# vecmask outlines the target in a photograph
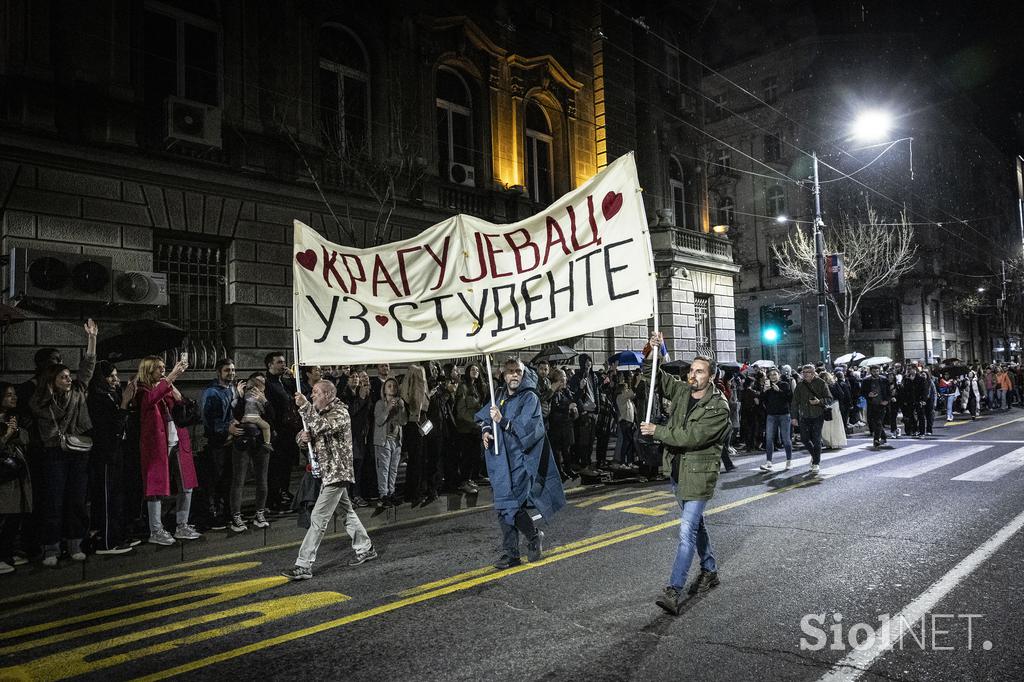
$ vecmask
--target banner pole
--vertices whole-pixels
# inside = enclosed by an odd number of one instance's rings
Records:
[[[493,386],[493,377],[491,365],[491,358],[489,353],[485,355],[485,361],[487,373],[487,383],[490,395],[490,404],[492,408],[495,407],[495,400]],[[492,432],[494,444],[494,454],[498,456],[497,431],[497,423],[492,420]]]
[[[298,306],[293,302],[293,344],[294,376],[296,391],[301,393],[301,381],[298,349],[299,345],[298,340],[298,330],[296,326],[298,319]],[[309,460],[311,467],[315,462],[314,456],[310,440],[307,445]],[[295,281],[294,264],[293,267],[293,298],[297,299],[299,294],[295,286]],[[299,414],[305,432],[307,429],[307,425],[304,417],[300,411]],[[293,232],[293,253],[295,250],[295,232]]]
[[[661,353],[661,344],[656,348],[651,349],[654,355],[652,362],[651,380],[648,389],[648,397],[645,420],[644,421],[649,423],[651,418],[655,391],[655,387],[658,377],[657,373],[658,369],[658,360]],[[653,320],[654,320],[654,331],[659,333],[659,324],[657,292],[657,288],[655,286],[655,296]]]

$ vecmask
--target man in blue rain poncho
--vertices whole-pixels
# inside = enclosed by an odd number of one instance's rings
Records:
[[[536,389],[537,377],[533,371],[524,367],[518,358],[509,358],[503,365],[505,387],[495,396],[495,406],[485,405],[475,414],[475,420],[481,425],[486,464],[494,497],[494,503],[503,537],[503,557],[494,565],[501,570],[520,565],[519,533],[527,539],[529,561],[537,561],[542,557],[544,533],[535,526],[529,506],[534,507],[547,522],[565,503],[565,496],[555,460],[545,432],[539,396]],[[493,451],[494,425],[497,433],[498,455]]]

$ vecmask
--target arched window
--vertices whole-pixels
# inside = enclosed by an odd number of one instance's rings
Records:
[[[552,160],[552,131],[548,118],[540,103],[531,98],[526,105],[525,120],[526,174],[526,185],[531,200],[545,205],[551,202],[553,193]]]
[[[777,184],[768,189],[766,196],[767,215],[774,217],[785,215],[785,194],[783,188]]]
[[[364,47],[352,32],[343,26],[330,24],[323,27],[320,32],[320,52],[319,67],[321,122],[322,130],[326,140],[339,151],[351,153],[370,153],[370,98],[369,61]]]
[[[685,188],[682,166],[678,159],[674,157],[669,157],[669,181],[670,195],[675,218],[675,225],[686,228],[686,215]]]
[[[437,70],[436,83],[437,138],[439,157],[439,172],[441,177],[459,184],[475,186],[475,175],[473,165],[472,99],[470,90],[462,75],[450,67],[442,66]]]
[[[734,218],[734,202],[732,198],[726,196],[721,198],[718,205],[718,224],[727,225],[732,225]]]

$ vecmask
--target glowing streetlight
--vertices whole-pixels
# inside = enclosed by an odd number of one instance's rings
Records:
[[[786,215],[780,215],[775,218],[776,222],[780,224],[786,223],[789,219]]]
[[[871,141],[883,139],[887,137],[892,126],[892,116],[883,110],[870,110],[862,113],[856,120],[853,126],[853,135],[857,138],[864,141]]]
[[[978,293],[984,293],[986,290],[986,288],[984,287],[978,287],[977,290]]]

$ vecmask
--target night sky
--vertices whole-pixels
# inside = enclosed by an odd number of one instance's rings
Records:
[[[928,2],[892,0],[703,0],[704,7],[700,35],[706,60],[713,66],[724,66],[804,37],[816,35],[900,33],[917,42],[939,71],[980,108],[978,123],[992,140],[1009,156],[1024,152],[1024,3],[933,0]]]

